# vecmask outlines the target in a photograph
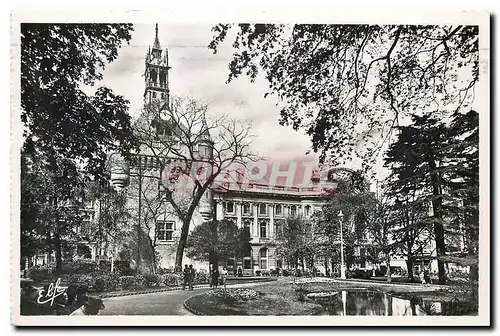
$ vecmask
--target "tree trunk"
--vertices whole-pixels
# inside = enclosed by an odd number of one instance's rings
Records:
[[[435,218],[434,227],[434,231],[437,255],[438,269],[439,284],[446,285],[446,273],[444,263],[439,257],[445,256],[445,244],[444,229],[442,221],[442,206],[441,192],[442,194],[440,179],[439,175],[437,171],[437,166],[435,161],[432,158],[428,161],[431,175],[431,181],[433,192],[433,196],[436,197],[432,200],[433,212],[433,217]]]
[[[56,262],[56,273],[59,274],[61,273],[62,269],[62,250],[61,241],[59,233],[56,232],[55,235],[54,246],[55,244]]]
[[[408,255],[408,257],[406,261],[408,273],[409,280],[410,282],[414,282],[413,265],[413,257],[410,255]]]
[[[387,282],[391,282],[392,281],[391,276],[390,262],[390,258],[388,255],[387,259],[386,264],[387,262],[387,271],[386,275],[387,279]]]
[[[190,220],[188,221],[184,221],[182,225],[180,237],[178,245],[176,251],[175,268],[175,272],[182,272],[183,257],[187,239],[189,231],[189,228]]]
[[[151,239],[149,236],[150,244],[150,249],[151,247],[153,257],[152,258],[152,273],[155,274],[156,274],[157,268],[157,259],[156,261],[157,256],[156,251],[155,244]]]
[[[439,284],[446,285],[446,274],[445,265],[444,261],[438,257],[445,255],[445,250],[444,229],[441,220],[440,216],[435,217],[439,222],[434,222],[434,230],[436,246],[437,255]],[[433,202],[433,207],[435,203],[439,204],[438,207],[439,207],[441,202]]]

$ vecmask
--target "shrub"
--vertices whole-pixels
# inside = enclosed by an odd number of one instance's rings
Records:
[[[106,284],[105,281],[104,277],[99,277],[97,278],[96,278],[93,286],[92,287],[92,288],[94,291],[99,292],[105,291]]]
[[[149,288],[150,287],[155,287],[160,286],[159,276],[155,274],[145,274],[144,276],[145,282],[145,286]]]
[[[119,281],[121,288],[125,290],[134,289],[135,287],[135,277],[133,276],[121,276],[119,279]]]
[[[167,286],[181,286],[183,282],[183,278],[181,275],[173,273],[174,274],[165,274],[165,280],[164,284]]]
[[[118,260],[114,262],[114,268],[117,274],[125,276],[126,275],[135,275],[136,271],[130,267],[130,261],[126,260]]]
[[[110,275],[102,275],[95,277],[95,279],[92,285],[92,289],[95,291],[99,292],[106,291],[113,291],[117,289],[120,283],[120,281],[119,277],[113,274],[108,274]]]
[[[305,270],[302,272],[302,276],[307,277],[311,277],[311,272],[309,270]]]
[[[157,271],[157,274],[160,275],[166,274],[170,274],[174,273],[174,269],[172,267],[166,268],[159,267]]]
[[[273,276],[277,276],[278,275],[278,271],[274,269],[272,271],[271,269],[270,275]]]
[[[241,301],[246,301],[255,299],[260,295],[255,290],[246,288],[242,288],[238,289],[218,289],[207,292],[205,295],[210,298],[215,299],[218,301],[227,303]]]
[[[298,285],[295,289],[296,296],[297,300],[301,302],[305,301],[308,293],[304,285]]]
[[[146,287],[146,279],[144,275],[140,274],[139,274],[134,277],[135,279],[135,288],[138,289],[142,289]]]
[[[87,274],[98,273],[100,269],[96,262],[92,260],[84,259],[74,260],[76,261],[67,262],[63,262],[61,274]]]
[[[261,275],[261,271],[259,270],[258,270],[254,273],[256,273],[256,276],[260,276]]]
[[[195,276],[194,283],[197,284],[205,284],[209,283],[209,274],[207,270],[203,269],[196,271]]]
[[[73,284],[82,285],[89,287],[93,286],[94,282],[94,276],[90,274],[73,274],[69,277],[68,281]]]
[[[356,270],[348,271],[347,270],[346,276],[349,278],[368,279],[370,279],[373,271],[361,269],[354,269]]]
[[[262,271],[262,276],[270,276],[270,272],[268,271]]]
[[[43,266],[35,266],[30,268],[27,272],[27,276],[35,282],[41,282],[43,281],[51,278],[52,269],[51,267]]]
[[[290,274],[289,270],[285,269],[282,271],[283,276],[289,276]]]
[[[165,274],[159,274],[158,276],[157,274],[158,280],[158,286],[165,286],[166,284],[166,279],[167,275]]]
[[[295,272],[295,276],[297,277],[301,277],[302,275],[302,271],[300,269],[296,269]]]

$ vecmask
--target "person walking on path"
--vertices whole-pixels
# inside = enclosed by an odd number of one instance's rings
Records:
[[[216,289],[218,286],[219,276],[219,272],[217,268],[213,266],[212,271],[211,277],[212,281],[212,288]]]
[[[428,268],[429,267],[425,267],[423,271],[425,283],[428,285],[430,285],[432,283],[430,275],[430,272]]]
[[[222,282],[222,286],[223,285],[225,289],[226,287],[227,278],[228,274],[228,271],[226,267],[224,267],[222,271],[221,278]]]
[[[426,283],[425,274],[423,268],[422,268],[419,275],[422,285],[425,285]]]
[[[195,277],[195,268],[194,270],[192,263],[189,267],[189,275],[188,279],[189,283],[189,290],[193,291],[193,285]]]
[[[183,275],[183,290],[185,290],[187,285],[188,285],[189,279],[189,274],[190,270],[188,269],[188,265],[186,264],[184,268]]]

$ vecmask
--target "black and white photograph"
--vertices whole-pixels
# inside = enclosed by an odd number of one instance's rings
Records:
[[[489,13],[460,11],[429,12],[417,17],[395,12],[390,18],[332,11],[328,21],[300,19],[296,13],[288,17],[235,19],[225,16],[203,21],[173,19],[168,12],[148,16],[139,12],[114,13],[95,20],[77,13],[53,14],[17,11],[11,16],[12,89],[12,165],[12,323],[16,325],[269,325],[490,325],[490,155],[490,66]]]

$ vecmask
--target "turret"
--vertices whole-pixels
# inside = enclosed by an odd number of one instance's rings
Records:
[[[203,117],[202,125],[200,133],[198,139],[198,156],[205,160],[204,168],[208,170],[203,175],[207,178],[212,175],[213,171],[213,150],[214,142],[211,136],[206,122],[205,117]],[[213,219],[214,211],[213,212],[214,207],[213,204],[214,200],[213,193],[210,187],[209,187],[203,196],[200,202],[199,211],[204,221],[209,221]]]
[[[115,189],[120,190],[128,186],[130,182],[130,171],[129,166],[123,157],[118,153],[113,153],[109,156],[108,165],[108,169],[110,176],[111,184]]]

